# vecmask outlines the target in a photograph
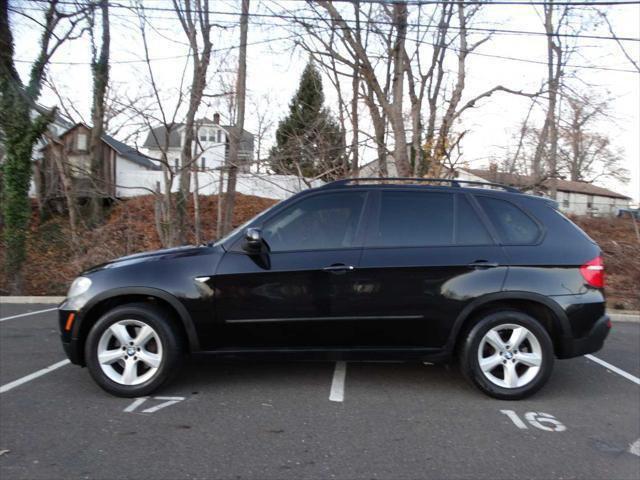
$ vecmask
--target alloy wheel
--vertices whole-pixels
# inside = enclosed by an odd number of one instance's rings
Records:
[[[532,332],[523,326],[515,324],[503,324],[492,328],[485,334],[479,344],[478,351],[478,363],[483,374],[489,381],[498,386],[511,389],[523,387],[530,383],[537,375],[541,368],[543,355],[540,342]]]
[[[108,378],[121,385],[139,385],[149,380],[154,376],[161,364],[163,357],[163,350],[159,335],[152,327],[140,320],[126,319],[112,324],[101,335],[97,348],[97,358],[101,369]]]

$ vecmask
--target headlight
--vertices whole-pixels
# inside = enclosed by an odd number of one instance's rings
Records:
[[[78,296],[86,292],[91,286],[92,282],[89,278],[80,276],[75,279],[71,285],[67,294],[67,298],[70,298]]]

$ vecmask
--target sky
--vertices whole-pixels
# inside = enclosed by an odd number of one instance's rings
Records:
[[[640,201],[640,74],[618,70],[634,70],[614,40],[578,39],[578,53],[569,61],[572,84],[597,96],[612,98],[610,118],[598,126],[624,154],[624,165],[630,172],[629,182],[625,184],[610,180],[600,181],[600,184]],[[245,129],[255,131],[257,122],[256,111],[266,111],[275,123],[285,115],[308,57],[295,43],[299,38],[288,20],[254,15],[249,28],[247,85],[249,97]],[[469,58],[463,102],[499,84],[515,90],[538,91],[546,73],[546,40],[544,36],[495,34]],[[498,93],[464,114],[461,125],[468,131],[462,143],[463,158],[470,167],[485,167],[493,159],[503,158],[529,108],[529,99]],[[168,105],[175,99],[187,57],[185,38],[173,13],[163,10],[172,8],[169,0],[145,0],[144,4],[152,27],[147,30],[154,73],[163,91],[162,101]],[[129,9],[113,7],[111,11],[111,79],[118,99],[136,98],[146,91],[146,66],[142,61],[142,44],[135,15]],[[74,119],[89,118],[91,93],[90,44],[87,36],[66,44],[57,51],[47,72],[67,104],[74,105]],[[222,76],[229,82],[237,63],[236,56],[238,39],[237,16],[229,15],[239,11],[239,1],[216,0],[209,3],[213,20],[221,26],[213,31],[215,51],[207,93],[216,94],[226,91]],[[474,20],[474,27],[543,32],[540,8],[529,5],[487,5]],[[34,21],[12,13],[11,20],[20,74],[26,76],[38,44],[40,28]],[[640,38],[640,4],[604,7],[618,37]],[[297,12],[305,3],[288,0],[251,0],[251,13],[261,15],[276,11]],[[228,107],[219,99],[212,99],[199,113],[210,118],[214,111],[221,111],[224,119]],[[12,5],[37,18],[41,3],[13,1]],[[337,97],[329,82],[324,81],[326,104],[336,112]],[[605,36],[609,33],[604,25],[590,25],[580,34]],[[633,58],[640,62],[640,43],[629,41],[623,44]],[[59,104],[61,100],[49,90],[45,90],[40,102],[48,106]],[[364,145],[361,152],[364,162],[375,159],[375,148]],[[121,137],[133,127],[126,126],[115,135]],[[133,137],[129,142],[141,144],[145,138]],[[128,4],[122,0],[118,5]]]

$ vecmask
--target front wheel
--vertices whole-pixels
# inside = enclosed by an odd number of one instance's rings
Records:
[[[147,395],[157,389],[170,378],[179,366],[182,355],[179,336],[170,319],[160,308],[149,304],[128,304],[111,310],[101,317],[92,328],[87,338],[85,349],[85,360],[91,375],[98,385],[111,394],[124,397],[134,397]]]
[[[516,311],[503,311],[490,314],[480,320],[469,332],[462,347],[460,362],[463,374],[475,385],[485,393],[496,398],[508,400],[515,400],[527,397],[539,390],[547,382],[553,367],[554,357],[552,341],[544,327],[529,315]]]

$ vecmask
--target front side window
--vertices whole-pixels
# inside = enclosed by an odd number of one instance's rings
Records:
[[[482,196],[478,196],[477,199],[493,224],[503,244],[532,244],[536,243],[541,233],[538,227],[534,221],[515,205],[507,201],[489,197]]]
[[[383,191],[381,195],[380,213],[377,225],[367,243],[370,247],[408,247],[450,245],[454,243],[454,198],[452,194],[446,193],[395,191]]]
[[[354,246],[355,238],[367,194],[363,192],[346,192],[316,195],[300,201],[276,215],[265,223],[263,227],[263,236],[272,252],[307,250],[317,250],[347,248]]]

